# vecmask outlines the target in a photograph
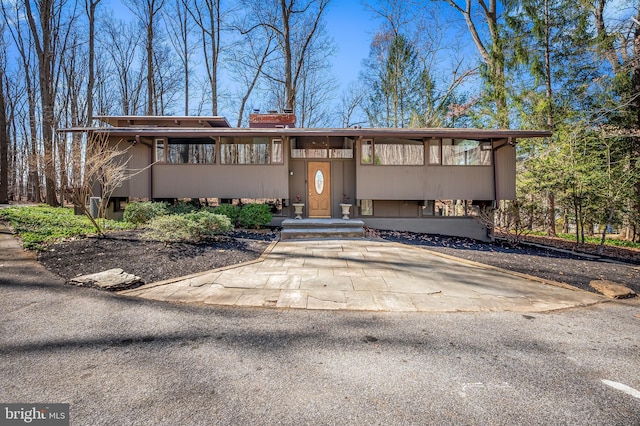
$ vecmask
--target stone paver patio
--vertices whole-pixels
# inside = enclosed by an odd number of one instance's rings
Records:
[[[240,306],[311,309],[341,309],[345,310],[445,312],[454,311],[512,311],[535,312],[589,305],[603,301],[600,296],[564,285],[438,254],[421,248],[388,242],[365,240],[299,240],[274,243],[260,260],[247,264],[215,270],[175,280],[149,284],[139,288],[119,292],[123,295],[174,302]]]

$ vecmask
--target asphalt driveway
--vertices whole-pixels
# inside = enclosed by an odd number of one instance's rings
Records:
[[[543,313],[499,312],[446,313],[295,310],[190,305],[123,297],[96,290],[70,287],[30,260],[14,257],[6,250],[0,251],[0,403],[70,403],[72,425],[348,424],[518,424],[633,425],[640,417],[640,344],[638,338],[640,306],[636,300],[600,303],[592,306]]]

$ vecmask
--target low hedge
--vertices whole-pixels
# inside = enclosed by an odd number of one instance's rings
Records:
[[[161,241],[165,243],[181,241],[199,241],[208,236],[222,234],[231,231],[233,227],[228,217],[204,210],[202,211],[178,215],[165,215],[156,217],[146,225],[146,230],[141,236],[146,239]]]

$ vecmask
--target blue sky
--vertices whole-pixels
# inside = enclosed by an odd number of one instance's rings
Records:
[[[335,41],[337,48],[336,56],[332,60],[334,73],[343,89],[351,82],[356,80],[361,69],[362,61],[368,56],[371,39],[379,24],[373,20],[370,12],[366,11],[359,0],[339,0],[331,4],[326,15],[326,22],[327,32]]]

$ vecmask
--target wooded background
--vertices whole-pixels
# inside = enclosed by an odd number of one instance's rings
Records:
[[[325,0],[123,0],[122,5],[94,0],[3,0],[0,45],[0,203],[23,200],[60,205],[83,180],[86,141],[80,136],[57,133],[56,129],[94,125],[95,115],[219,115],[223,110],[236,126],[246,124],[249,112],[255,108],[296,111],[298,127],[471,127],[546,129],[553,132],[553,138],[520,141],[518,145],[518,199],[513,204],[524,227],[543,229],[550,235],[570,229],[579,236],[609,227],[619,230],[624,238],[640,241],[640,59],[640,0],[514,0],[364,1],[362,11],[372,20],[370,54],[363,63],[358,80],[341,89],[330,67],[337,46],[326,30],[326,11],[340,4]]]

